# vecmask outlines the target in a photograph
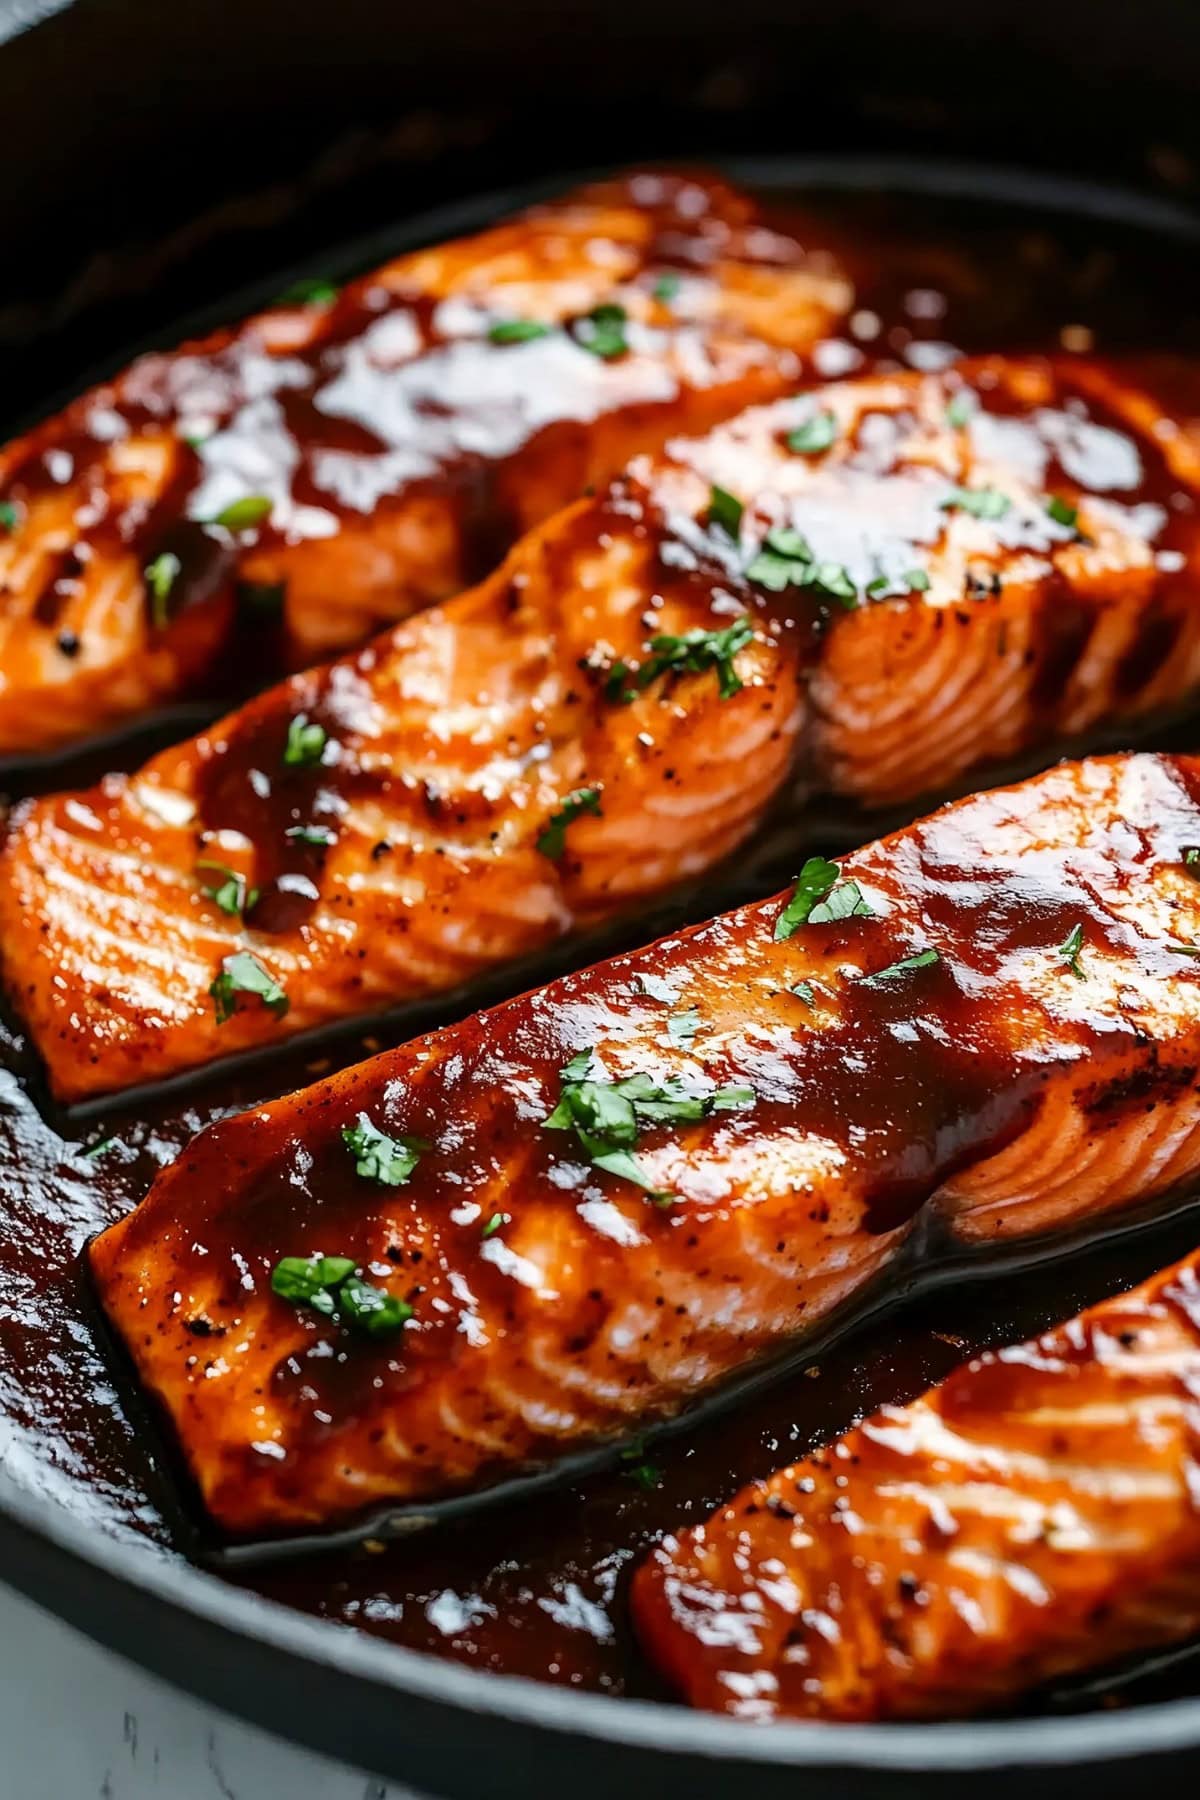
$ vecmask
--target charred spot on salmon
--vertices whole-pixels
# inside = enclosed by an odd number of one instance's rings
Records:
[[[196,864],[197,870],[209,871],[208,878],[202,878],[202,886],[219,910],[233,917],[241,917],[254,906],[259,896],[258,890],[249,888],[245,876],[218,862],[201,859]]]
[[[1011,501],[1006,495],[991,487],[973,488],[960,486],[955,488],[939,502],[942,510],[956,510],[964,512],[978,519],[993,521],[1005,516],[1011,507]]]
[[[902,978],[909,973],[940,963],[940,954],[935,948],[927,947],[863,978],[864,985],[885,984]]]
[[[272,512],[273,502],[269,497],[261,495],[246,495],[230,503],[207,522],[233,533],[249,530],[264,522]]]
[[[719,697],[724,700],[732,697],[745,686],[735,666],[735,656],[755,638],[754,625],[749,615],[744,615],[728,626],[714,630],[695,628],[681,635],[659,634],[650,639],[648,647],[652,654],[638,669],[632,670],[623,662],[614,663],[606,682],[606,697],[611,700],[628,702],[634,698],[634,690],[643,690],[663,674],[702,673],[712,668],[717,674]]]
[[[815,454],[827,450],[837,438],[838,427],[835,415],[828,411],[819,411],[795,429],[788,433],[785,440],[789,450],[798,454]]]
[[[840,870],[838,864],[818,856],[807,860],[802,868],[792,895],[776,920],[774,935],[776,942],[788,939],[803,925],[836,922],[848,918],[874,916],[857,882],[839,880]]]
[[[296,714],[289,722],[282,759],[285,766],[296,768],[312,767],[321,762],[328,740],[328,735],[324,727],[308,718],[305,713]]]
[[[537,840],[537,850],[554,862],[562,858],[566,846],[565,834],[568,826],[577,818],[586,813],[602,817],[600,801],[601,796],[599,788],[579,788],[567,795],[561,807],[553,815]]]
[[[272,1292],[296,1306],[307,1306],[338,1323],[345,1324],[375,1338],[392,1334],[413,1317],[414,1308],[406,1301],[363,1281],[352,1258],[315,1254],[308,1258],[284,1257],[275,1265],[271,1277]]]
[[[625,333],[627,315],[623,306],[612,302],[600,304],[573,324],[572,334],[581,347],[603,360],[612,360],[628,352],[629,347]]]
[[[713,483],[709,490],[708,521],[710,526],[718,528],[736,543],[739,539],[744,509],[743,503],[729,491]]]
[[[241,951],[223,958],[221,970],[207,990],[215,1003],[217,1025],[225,1024],[237,1010],[240,997],[256,998],[279,1019],[287,1013],[290,1004],[285,989],[251,952]]]
[[[389,1186],[401,1186],[407,1183],[419,1161],[421,1154],[429,1149],[429,1141],[413,1136],[392,1137],[376,1127],[365,1112],[360,1112],[355,1125],[342,1128],[342,1142],[355,1160],[355,1171],[358,1176]]]
[[[78,654],[81,646],[79,637],[74,632],[67,630],[59,633],[56,642],[56,646],[60,653],[70,659],[74,659]]]
[[[316,824],[305,824],[287,828],[284,833],[285,839],[310,847],[329,848],[336,842],[336,834],[331,828]]]
[[[527,342],[551,335],[552,327],[536,320],[524,319],[511,319],[494,322],[488,329],[488,338],[493,343],[501,345]]]
[[[152,621],[156,629],[165,629],[169,621],[168,600],[175,583],[182,569],[181,559],[171,551],[161,552],[145,569],[144,574],[150,592],[152,604],[151,611]]]
[[[1077,922],[1060,945],[1056,949],[1056,954],[1060,956],[1075,977],[1081,980],[1086,979],[1086,973],[1081,964],[1080,959],[1084,940],[1083,925]]]

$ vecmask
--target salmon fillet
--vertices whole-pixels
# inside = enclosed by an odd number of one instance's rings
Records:
[[[1065,764],[1031,782],[962,801],[833,865],[811,858],[794,891],[582,972],[205,1130],[88,1254],[98,1293],[146,1388],[168,1417],[212,1520],[227,1533],[255,1537],[349,1522],[365,1512],[458,1494],[662,1420],[811,1333],[896,1264],[968,1245],[1031,1240],[1096,1222],[1177,1185],[1200,1165],[1200,876],[1200,759],[1144,755]]]
[[[342,650],[485,573],[522,531],[675,430],[694,430],[795,384],[803,353],[851,303],[851,289],[831,256],[770,229],[751,200],[713,179],[640,173],[581,191],[472,238],[402,257],[336,291],[330,287],[168,353],[148,355],[0,453],[0,753],[42,749],[90,734],[193,687],[236,647],[243,684],[258,669],[265,679]]]
[[[635,1576],[631,1600],[640,1638],[655,1664],[691,1703],[758,1721],[786,1715],[846,1720],[945,1717],[996,1709],[1032,1687],[1189,1637],[1200,1629],[1200,1475],[1196,1439],[1196,1396],[1200,1383],[1200,1254],[1194,1254],[1127,1295],[1109,1300],[1028,1344],[977,1357],[909,1406],[884,1408],[832,1446],[750,1487],[706,1523],[664,1541]]]
[[[1097,370],[987,361],[943,376],[901,375],[851,382],[749,412],[701,439],[683,440],[529,534],[481,587],[401,624],[358,655],[293,679],[134,775],[19,807],[0,856],[0,955],[8,990],[46,1061],[55,1094],[68,1101],[146,1081],[325,1022],[452,987],[709,869],[750,833],[784,783],[882,805],[940,789],[990,761],[1179,699],[1200,681],[1199,534],[1176,441],[1131,418],[1143,399]],[[230,958],[260,987],[221,998]]]

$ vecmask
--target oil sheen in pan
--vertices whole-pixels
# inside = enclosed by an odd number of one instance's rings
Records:
[[[1066,1258],[965,1283],[945,1276],[922,1297],[776,1373],[769,1387],[742,1393],[715,1430],[696,1423],[603,1471],[465,1518],[378,1551],[343,1551],[223,1574],[226,1580],[375,1637],[490,1668],[612,1692],[655,1692],[623,1626],[622,1580],[632,1560],[667,1526],[713,1507],[748,1478],[832,1436],[881,1402],[911,1397],[976,1348],[1024,1336],[1166,1263],[1195,1242],[1188,1220]],[[10,1468],[26,1470],[25,1483],[76,1522],[82,1555],[102,1564],[107,1536],[139,1541],[161,1567],[175,1485],[127,1414],[82,1310],[76,1259],[85,1239],[140,1198],[155,1170],[209,1119],[301,1083],[437,1021],[427,1010],[313,1043],[157,1095],[99,1107],[82,1146],[65,1141],[30,1100],[30,1059],[17,1037],[4,1043],[0,1082],[0,1423]],[[988,186],[979,171],[888,170],[909,197],[858,191],[883,185],[878,170],[848,165],[802,171],[803,202],[843,229],[883,241],[876,280],[862,292],[863,348],[881,338],[903,359],[914,343],[1021,349],[1059,346],[1064,328],[1094,331],[1098,352],[1152,342],[1158,370],[1175,354],[1200,357],[1200,309],[1183,303],[1195,258],[1167,240],[1187,223],[1173,208],[1146,211],[1090,189],[1023,189],[1015,177]],[[1196,1689],[1195,1665],[1186,1657],[1121,1679],[1135,1699]],[[11,793],[90,779],[98,766],[80,754],[44,773],[9,770]],[[397,231],[337,254],[309,272],[327,274],[377,259],[415,238]],[[880,827],[813,815],[814,840],[837,848]],[[795,872],[786,847],[772,864],[764,847],[747,884],[761,895]],[[717,881],[687,898],[685,917],[719,910],[748,891]],[[1112,1701],[1112,1682],[1030,1703],[1035,1709]],[[413,234],[427,240],[492,217],[487,202],[474,215],[422,221]],[[1195,731],[1148,732],[1156,747],[1197,747]],[[785,186],[789,172],[752,165],[729,172]],[[479,994],[450,996],[439,1011],[445,1019],[483,1002]],[[668,927],[644,918],[621,932],[630,944]],[[545,964],[512,972],[508,991],[554,972]],[[578,964],[601,952],[576,942],[568,954]],[[119,759],[133,764],[147,752],[145,740]],[[495,212],[526,198],[505,196]]]

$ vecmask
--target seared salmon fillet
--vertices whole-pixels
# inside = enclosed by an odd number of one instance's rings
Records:
[[[946,1717],[996,1709],[1032,1687],[1200,1632],[1200,1465],[1197,1460],[1195,1400],[1200,1378],[1200,1254],[1194,1254],[1127,1295],[1111,1299],[1030,1343],[977,1357],[909,1406],[886,1407],[831,1446],[749,1487],[709,1521],[664,1541],[635,1575],[631,1602],[642,1642],[655,1664],[691,1703],[757,1720],[786,1716],[848,1720]]]
[[[770,228],[751,200],[711,178],[642,173],[582,190],[469,239],[404,256],[336,291],[329,286],[174,351],[145,357],[0,453],[0,754],[46,748],[92,733],[187,690],[220,664],[278,674],[339,651],[484,574],[524,530],[674,431],[693,430],[795,385],[804,353],[849,306],[853,292],[831,255]]]
[[[54,1091],[67,1101],[153,1079],[327,1021],[446,989],[707,870],[749,834],[787,781],[870,806],[945,788],[982,764],[1179,699],[1200,681],[1200,535],[1171,437],[1128,423],[1142,399],[1095,370],[992,361],[941,375],[869,378],[755,409],[700,439],[682,440],[529,534],[481,587],[403,623],[356,655],[289,681],[133,776],[18,807],[0,857],[0,957],[8,990],[46,1061]],[[232,958],[250,985],[229,991]]]
[[[254,1537],[356,1521],[365,1511],[451,1496],[668,1418],[817,1328],[896,1265],[949,1248],[1077,1231],[1174,1187],[1200,1165],[1200,849],[1200,759],[1142,755],[1065,764],[1030,782],[958,802],[836,864],[810,858],[794,891],[581,972],[205,1130],[88,1253],[99,1297],[148,1391],[168,1417],[212,1520],[227,1533]]]

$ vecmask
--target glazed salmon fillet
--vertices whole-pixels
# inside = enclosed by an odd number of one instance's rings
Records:
[[[771,229],[750,200],[714,179],[642,173],[579,191],[475,237],[398,258],[341,290],[317,283],[306,302],[281,306],[174,352],[147,355],[0,454],[0,754],[45,749],[119,723],[194,687],[219,666],[271,677],[361,642],[383,625],[458,590],[490,569],[520,533],[676,430],[694,430],[795,385],[804,354],[849,305],[853,292],[831,255]]]
[[[65,1101],[149,1081],[323,1023],[448,989],[707,871],[748,836],[787,784],[795,802],[814,789],[868,808],[946,789],[986,763],[1158,708],[1194,691],[1200,676],[1200,567],[1186,456],[1164,424],[1137,418],[1143,399],[1098,369],[987,361],[935,376],[908,374],[844,383],[751,411],[700,439],[681,440],[529,534],[482,586],[400,625],[356,655],[290,681],[132,776],[18,807],[0,857],[0,955],[8,990]]]
[[[974,1359],[909,1406],[886,1407],[828,1448],[750,1487],[706,1523],[665,1541],[635,1575],[631,1601],[641,1640],[654,1663],[691,1703],[758,1721],[784,1716],[846,1720],[947,1717],[997,1709],[1030,1689],[1200,1632],[1200,1487],[1195,1412],[1200,1373],[1200,1254],[1194,1254],[1130,1293],[1102,1304],[1032,1342]]]
[[[573,975],[294,1093],[213,1125],[155,1180],[144,1202],[89,1247],[91,1275],[142,1383],[168,1418],[212,1522],[226,1534],[253,1539],[357,1522],[376,1510],[421,1507],[643,1430],[811,1336],[905,1259],[1074,1234],[1177,1187],[1200,1166],[1200,759],[1146,755],[1068,763],[1023,784],[953,804],[841,862],[809,859],[793,891]],[[402,1523],[391,1510],[370,1519],[373,1535]]]

